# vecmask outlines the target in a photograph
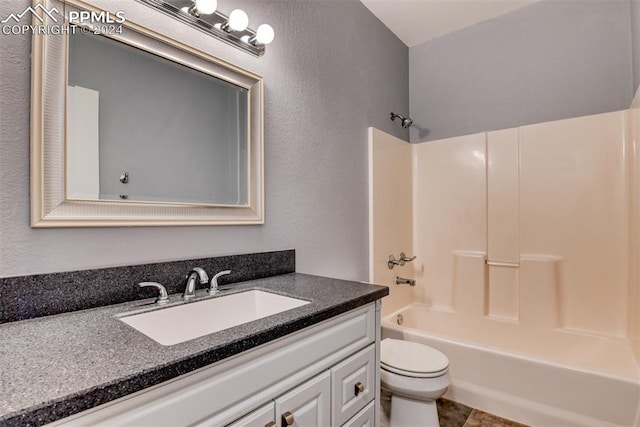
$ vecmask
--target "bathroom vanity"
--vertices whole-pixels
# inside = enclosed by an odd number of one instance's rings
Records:
[[[147,425],[162,426],[194,425],[211,426],[279,426],[296,425],[314,426],[373,425],[375,401],[379,387],[377,371],[377,332],[379,328],[379,317],[374,302],[257,348],[240,354],[172,381],[157,386],[56,424],[66,426],[116,425],[121,426]]]
[[[256,290],[308,301],[305,305],[267,317],[173,345],[162,345],[122,321],[123,315],[155,308],[152,298],[0,324],[0,337],[4,351],[0,353],[3,386],[0,392],[0,425],[105,425],[140,425],[267,426],[306,425],[333,426],[374,425],[379,389],[378,365],[379,355],[379,300],[389,293],[386,287],[294,273],[289,273],[234,284],[223,289],[220,296]],[[198,290],[196,299],[207,300],[206,291]],[[172,302],[181,297],[173,293]]]

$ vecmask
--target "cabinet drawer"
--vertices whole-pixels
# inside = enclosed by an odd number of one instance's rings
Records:
[[[373,344],[331,368],[332,386],[332,425],[339,426],[346,422],[363,408],[375,397],[375,349],[375,344]]]
[[[227,427],[250,427],[257,426],[261,427],[270,425],[275,427],[275,403],[272,401],[248,414],[240,419],[228,425]],[[213,423],[209,426],[216,427]],[[207,426],[207,423],[203,424]]]
[[[374,421],[375,415],[375,402],[372,401],[363,409],[351,419],[342,426],[345,427],[374,427],[375,425]]]

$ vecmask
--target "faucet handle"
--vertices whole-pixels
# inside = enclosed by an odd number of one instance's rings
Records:
[[[142,282],[137,285],[142,288],[145,287],[153,287],[159,291],[159,295],[155,302],[155,303],[160,304],[165,304],[169,302],[169,298],[166,289],[162,284],[155,282]]]
[[[403,252],[401,252],[400,255],[399,259],[402,263],[409,262],[410,262],[416,259],[417,258],[416,256],[410,257],[409,257]]]
[[[387,265],[389,269],[393,269],[395,265],[404,266],[406,262],[410,262],[416,259],[416,256],[410,257],[409,257],[403,252],[401,252],[399,258],[397,259],[393,256],[395,255],[390,255],[388,260]]]
[[[210,293],[214,293],[218,291],[218,280],[221,276],[231,274],[231,270],[227,270],[219,272],[212,277],[210,287],[208,291]]]

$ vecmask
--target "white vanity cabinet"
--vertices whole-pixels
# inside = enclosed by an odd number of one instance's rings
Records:
[[[327,371],[298,386],[266,405],[244,416],[240,419],[225,427],[286,427],[291,425],[304,426],[326,426],[330,425],[331,376]],[[279,414],[279,422],[276,422],[276,414]]]
[[[275,405],[276,413],[280,418],[278,427],[299,426],[325,426],[330,425],[330,418],[331,380],[329,372],[325,372],[317,376],[292,390],[275,400]]]
[[[331,368],[332,386],[332,411],[332,420],[331,425],[341,426],[374,399],[377,391],[375,387],[377,370],[376,357],[376,346],[372,344],[364,349]]]
[[[158,426],[255,427],[320,426],[375,426],[376,410],[379,405],[379,376],[377,367],[379,362],[380,319],[379,304],[371,303],[361,307],[185,375],[54,423],[55,426],[132,426],[149,425]]]
[[[343,425],[343,427],[374,427],[380,424],[375,424],[375,415],[376,401],[372,401],[363,409],[356,415]]]
[[[227,427],[242,427],[263,426],[274,427],[278,424],[275,421],[275,402],[272,401],[244,416],[240,419],[232,423],[227,425]],[[215,427],[212,423],[210,427]]]

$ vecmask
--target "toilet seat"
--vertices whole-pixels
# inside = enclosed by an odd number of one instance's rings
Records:
[[[381,368],[389,372],[408,377],[419,378],[432,378],[441,376],[447,373],[449,364],[448,358],[442,353],[435,349],[425,345],[409,341],[386,338],[381,343]]]

